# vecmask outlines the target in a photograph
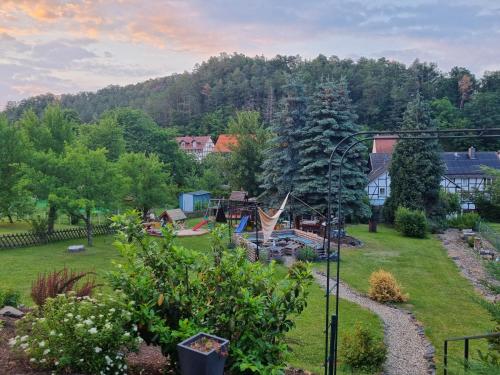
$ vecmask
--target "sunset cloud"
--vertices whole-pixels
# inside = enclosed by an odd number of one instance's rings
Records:
[[[3,78],[0,83],[0,108],[9,100],[17,100],[25,96],[50,91],[56,93],[95,89],[111,84],[126,84],[153,77],[188,70],[197,62],[221,52],[240,52],[252,55],[300,54],[306,57],[314,57],[320,53],[342,57],[389,57],[409,64],[416,58],[436,62],[444,71],[455,65],[466,66],[477,73],[499,68],[500,54],[500,3],[495,0],[457,0],[453,1],[421,0],[406,2],[395,0],[252,0],[1,0],[0,5],[0,72]]]

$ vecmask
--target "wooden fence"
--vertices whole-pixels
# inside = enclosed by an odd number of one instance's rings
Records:
[[[77,227],[73,228],[56,230],[51,234],[42,234],[42,235],[30,232],[15,233],[0,235],[0,249],[5,249],[41,245],[53,242],[76,239],[85,239],[87,236],[87,232],[85,228],[81,227]],[[111,234],[115,231],[108,225],[93,225],[93,236]]]

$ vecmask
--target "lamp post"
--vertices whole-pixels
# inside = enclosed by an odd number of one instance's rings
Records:
[[[430,140],[466,138],[500,138],[500,128],[493,128],[489,129],[469,129],[421,130],[377,131],[369,131],[357,132],[344,138],[336,144],[330,155],[328,166],[327,224],[326,226],[327,234],[327,270],[325,316],[325,352],[324,357],[325,375],[337,375],[337,358],[339,315],[339,293],[341,249],[340,242],[341,237],[340,233],[341,229],[342,207],[342,168],[345,157],[352,148],[358,144],[369,140],[373,140],[376,135],[398,135],[400,139],[419,139]],[[337,264],[336,273],[335,296],[335,313],[330,318],[330,268],[331,248],[332,210],[331,204],[332,188],[332,163],[335,156],[342,146],[347,144],[347,147],[343,150],[338,167],[337,218],[337,253],[336,260]],[[360,136],[364,137],[360,139],[353,139]],[[354,142],[348,142],[354,140]]]

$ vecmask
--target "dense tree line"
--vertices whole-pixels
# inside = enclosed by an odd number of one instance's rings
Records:
[[[375,130],[389,130],[401,127],[406,106],[419,93],[423,99],[432,102],[432,116],[438,120],[438,126],[443,128],[460,126],[477,128],[497,126],[500,122],[500,72],[488,72],[479,80],[467,68],[455,67],[450,72],[442,73],[435,64],[416,61],[409,66],[383,58],[377,60],[362,58],[357,61],[321,56],[308,61],[298,56],[279,56],[269,59],[257,56],[253,58],[240,54],[221,54],[196,66],[192,72],[187,72],[123,87],[111,86],[95,92],[86,92],[58,97],[48,94],[9,104],[6,113],[11,120],[18,119],[27,108],[32,108],[39,116],[47,105],[56,101],[64,108],[73,110],[83,122],[97,121],[104,112],[120,107],[129,107],[143,110],[162,127],[172,128],[183,134],[207,134],[216,135],[226,131],[228,120],[239,110],[254,110],[260,112],[264,124],[269,124],[279,110],[279,101],[287,95],[284,87],[290,75],[301,76],[307,96],[311,95],[318,82],[345,79],[349,87],[354,110],[360,125]],[[477,145],[484,148],[498,148],[498,142],[490,141]],[[446,147],[464,147],[464,144],[450,143]]]

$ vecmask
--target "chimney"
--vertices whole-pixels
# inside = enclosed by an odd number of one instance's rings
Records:
[[[468,149],[468,153],[469,159],[476,159],[476,148],[475,150],[474,146],[472,146]]]

